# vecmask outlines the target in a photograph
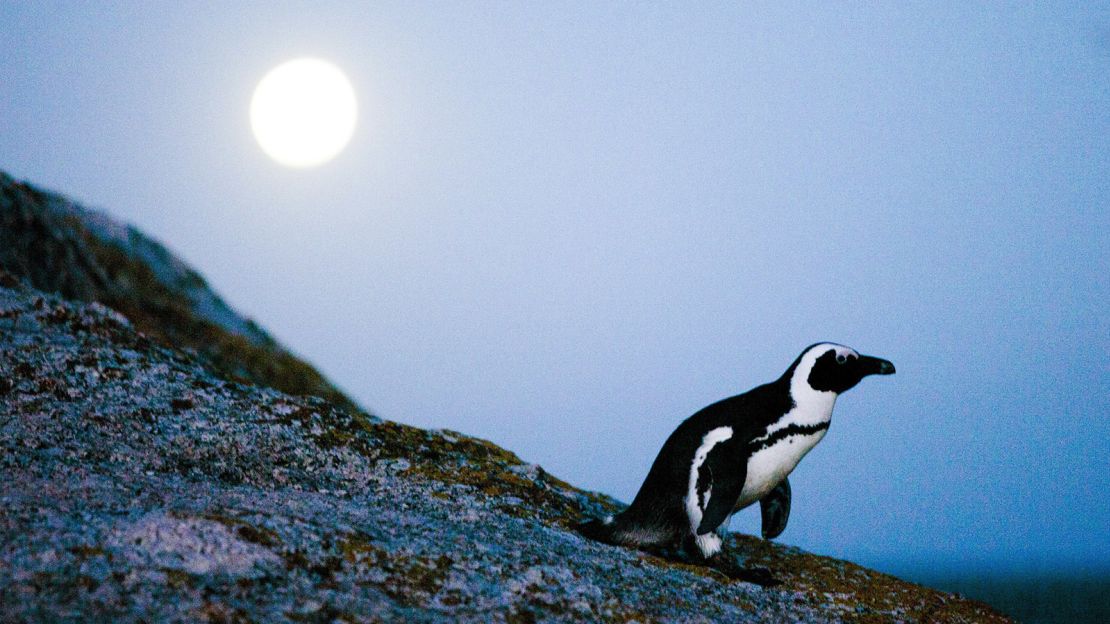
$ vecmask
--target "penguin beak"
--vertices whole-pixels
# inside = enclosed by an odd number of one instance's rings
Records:
[[[860,355],[859,362],[860,369],[864,376],[873,374],[882,375],[890,375],[895,373],[895,367],[890,361],[876,357]]]

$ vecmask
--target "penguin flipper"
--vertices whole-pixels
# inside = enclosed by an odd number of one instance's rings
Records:
[[[704,488],[709,500],[705,503],[701,521],[697,530],[697,535],[704,535],[717,529],[733,513],[734,507],[742,492],[746,477],[747,461],[737,461],[737,453],[726,444],[719,444],[711,449],[706,459],[699,469],[697,493],[699,497]],[[706,483],[707,487],[703,488],[702,483]]]
[[[779,484],[760,500],[762,525],[761,532],[764,539],[772,539],[781,534],[786,527],[790,511],[791,497],[791,489],[788,481],[785,477]]]

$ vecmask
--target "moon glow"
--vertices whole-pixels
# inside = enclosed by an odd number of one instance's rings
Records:
[[[281,165],[298,168],[314,167],[329,161],[345,148],[353,135],[357,118],[357,104],[354,90],[350,82],[340,69],[327,61],[311,58],[300,58],[279,65],[264,76],[254,91],[250,106],[250,119],[253,132],[263,151]]]

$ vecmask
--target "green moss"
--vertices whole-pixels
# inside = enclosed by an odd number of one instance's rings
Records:
[[[76,587],[80,588],[87,592],[94,592],[100,585],[99,581],[87,575],[79,574],[74,579]]]
[[[241,519],[210,511],[203,514],[202,518],[222,524],[234,533],[240,539],[272,549],[281,547],[282,543],[278,534],[269,528],[253,525]],[[189,515],[178,512],[171,512],[170,515],[177,518],[187,518]]]
[[[250,624],[254,622],[245,611],[221,603],[210,600],[206,600],[201,606],[191,612],[190,615],[195,621],[203,622],[207,622],[211,624]]]
[[[398,423],[385,421],[365,424],[365,429],[381,443],[374,446],[373,455],[381,459],[402,458],[410,462],[410,467],[402,474],[412,477],[468,486],[490,498],[516,497],[523,502],[519,505],[501,505],[502,511],[518,517],[538,518],[563,526],[570,526],[581,519],[583,509],[574,495],[579,495],[593,502],[599,510],[614,511],[618,508],[612,499],[577,489],[539,469],[534,478],[521,474],[512,468],[525,465],[516,455],[488,441],[453,432],[431,432]]]
[[[244,523],[235,529],[236,535],[245,541],[261,545],[270,548],[274,548],[280,546],[280,540],[275,532],[269,529],[262,527],[258,527]]]
[[[361,568],[378,570],[385,573],[385,580],[372,583],[400,603],[411,606],[422,605],[439,592],[453,562],[449,556],[441,555],[435,558],[421,556],[392,553],[375,545],[365,535],[351,534],[343,537],[338,544],[338,550],[345,564],[355,571]]]
[[[912,621],[943,621],[1010,622],[1006,618],[985,605],[969,600],[953,600],[950,595],[867,569],[852,563],[812,554],[785,551],[769,542],[751,536],[735,535],[731,547],[745,553],[747,565],[761,565],[773,570],[775,577],[783,581],[786,589],[794,590],[815,600],[829,593],[846,595],[833,604],[844,609],[844,620],[850,622],[884,622],[890,620],[890,614],[898,610],[905,614],[900,618]]]
[[[197,583],[193,576],[187,572],[179,569],[169,568],[162,568],[161,571],[165,574],[167,586],[177,590],[186,589],[192,589],[197,587]]]
[[[268,337],[258,344],[243,336],[229,332],[220,326],[196,315],[190,302],[183,292],[162,283],[147,264],[113,243],[101,240],[77,221],[69,224],[77,231],[109,279],[96,294],[96,298],[122,313],[141,331],[177,348],[191,348],[199,353],[222,374],[232,379],[275,388],[288,394],[320,396],[348,410],[358,411],[356,404],[328,382],[312,367],[284,350]],[[192,287],[204,284],[198,275],[193,282]],[[67,296],[82,298],[80,293],[62,293]]]
[[[654,567],[683,571],[700,577],[724,583],[733,582],[730,575],[718,569],[711,566],[688,563],[651,554],[643,553],[639,561],[641,565],[650,565]]]
[[[329,604],[325,604],[316,610],[309,612],[286,611],[284,615],[292,621],[310,624],[331,624],[335,622],[350,623],[364,621],[354,614],[339,609]]]
[[[67,550],[78,558],[82,560],[104,556],[111,560],[111,554],[99,546],[82,544],[68,548]]]
[[[280,553],[284,560],[286,569],[291,571],[298,570],[306,570],[310,568],[312,564],[306,554],[301,549],[295,549],[291,550],[286,550]]]

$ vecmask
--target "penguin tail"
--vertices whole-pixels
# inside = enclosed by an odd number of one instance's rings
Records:
[[[585,537],[600,542],[614,545],[635,547],[640,548],[657,546],[672,541],[675,535],[664,528],[645,523],[641,518],[628,510],[614,515],[583,522],[575,526],[575,530]]]
[[[620,542],[614,538],[618,525],[613,516],[607,516],[602,518],[592,519],[578,524],[574,527],[575,531],[587,538],[597,541],[610,544],[616,544]]]

